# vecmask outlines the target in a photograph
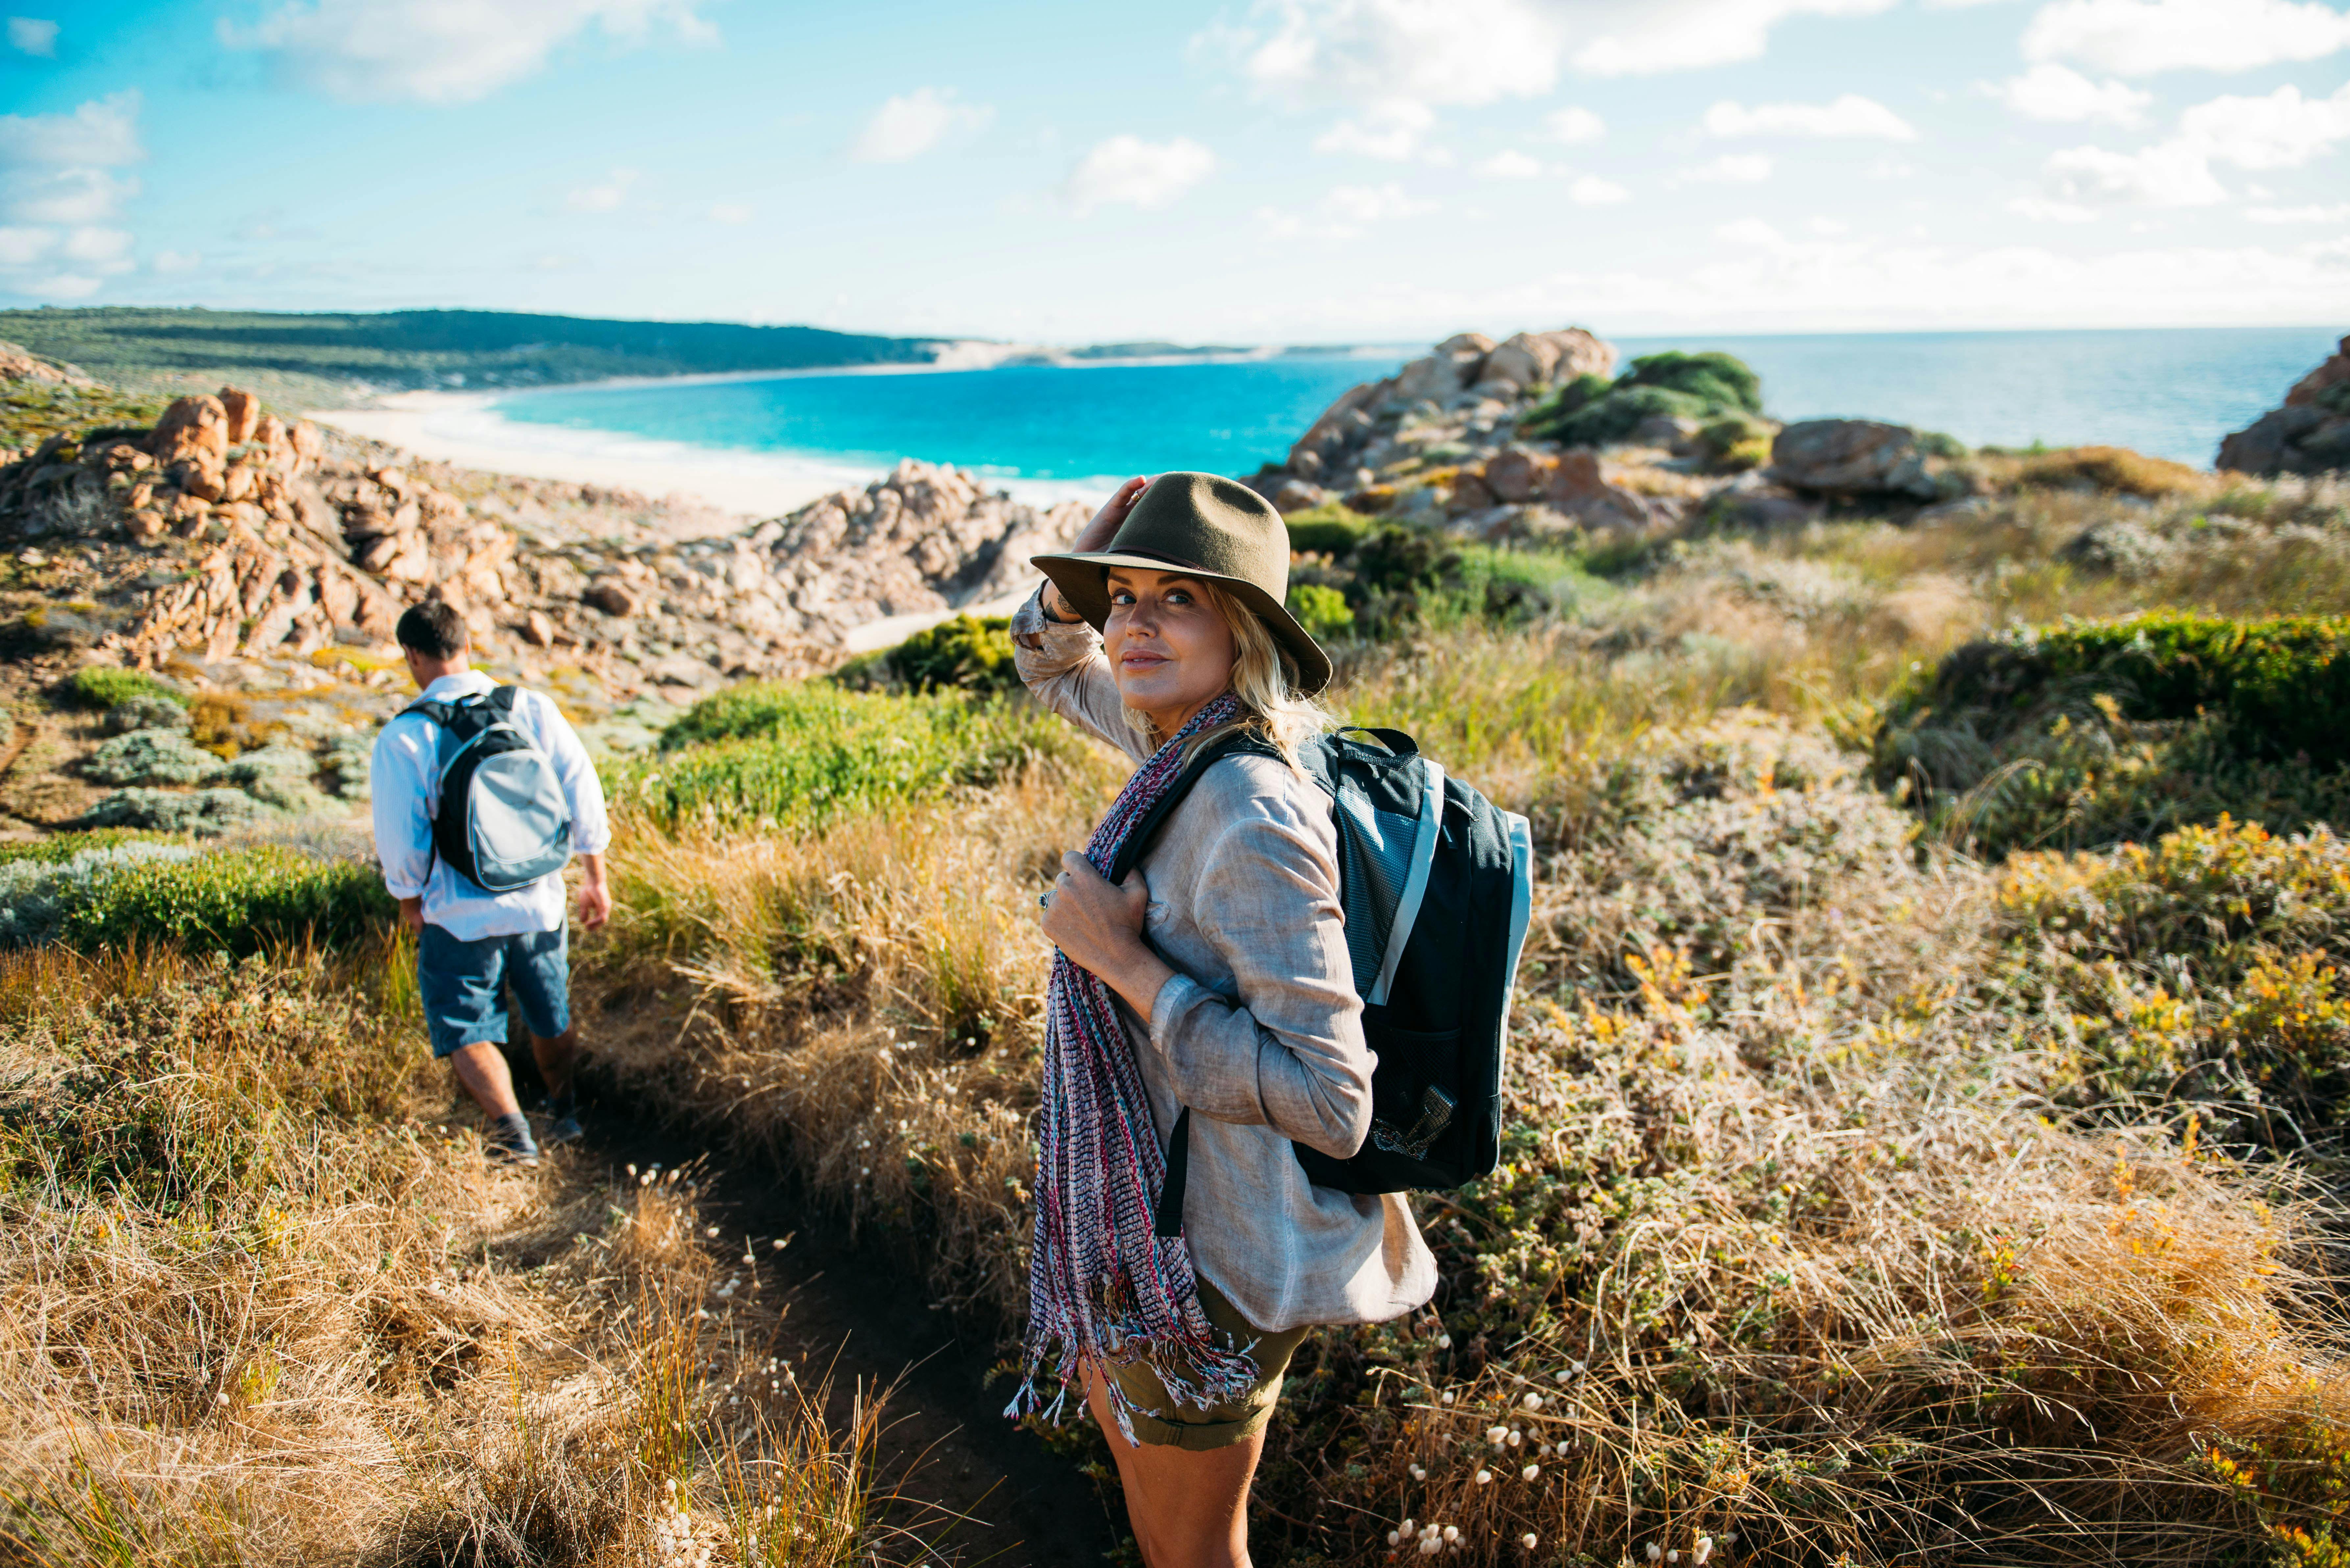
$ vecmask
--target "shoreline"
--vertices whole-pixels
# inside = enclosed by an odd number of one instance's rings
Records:
[[[432,460],[486,472],[633,491],[655,497],[679,495],[751,519],[780,516],[837,491],[861,489],[894,466],[722,448],[504,420],[488,406],[513,389],[492,391],[418,390],[387,394],[368,409],[305,410],[301,417]],[[976,474],[982,484],[1033,504],[1046,505],[1066,500],[1097,501],[1116,487],[1116,479],[1035,481]],[[775,372],[691,378],[645,378],[564,388],[772,379]]]

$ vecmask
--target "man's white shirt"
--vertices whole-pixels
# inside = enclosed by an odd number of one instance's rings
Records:
[[[432,851],[432,823],[438,805],[440,727],[423,714],[409,712],[392,719],[377,739],[371,754],[370,784],[375,843],[388,888],[396,899],[423,896],[423,919],[461,940],[555,930],[566,921],[565,888],[559,872],[509,893],[491,894],[436,858]],[[548,698],[523,689],[513,704],[515,722],[551,761],[572,813],[572,849],[578,854],[601,853],[609,841],[601,783],[578,735]],[[494,691],[498,683],[480,671],[469,670],[436,679],[421,695],[425,700],[450,701]]]

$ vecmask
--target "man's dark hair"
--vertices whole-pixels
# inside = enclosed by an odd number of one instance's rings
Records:
[[[433,659],[446,660],[468,647],[469,639],[466,625],[457,610],[445,602],[430,601],[409,607],[400,617],[396,627],[396,639],[400,645]]]

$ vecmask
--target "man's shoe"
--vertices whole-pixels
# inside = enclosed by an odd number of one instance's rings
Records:
[[[523,1116],[518,1113],[499,1118],[490,1130],[485,1140],[485,1155],[493,1164],[528,1168],[536,1168],[539,1161],[539,1150]]]
[[[567,1113],[556,1119],[548,1127],[541,1139],[542,1146],[547,1147],[558,1147],[578,1141],[584,1137],[584,1130],[577,1113]]]

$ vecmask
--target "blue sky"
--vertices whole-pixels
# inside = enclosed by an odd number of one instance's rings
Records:
[[[15,0],[0,2],[0,302],[159,303],[296,309],[463,306],[666,318],[806,321],[854,329],[1035,340],[1397,341],[1579,321],[1613,333],[2350,322],[2350,12],[2328,0],[1285,0],[1221,5],[781,4],[760,0]]]

